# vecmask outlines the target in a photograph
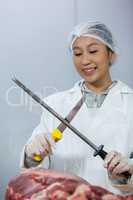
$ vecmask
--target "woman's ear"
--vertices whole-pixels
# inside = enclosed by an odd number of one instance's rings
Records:
[[[117,58],[117,54],[115,52],[111,52],[110,50],[109,55],[109,62],[110,66],[115,62]]]

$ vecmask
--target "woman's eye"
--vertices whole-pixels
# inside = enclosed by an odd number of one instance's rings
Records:
[[[79,56],[83,54],[80,53],[75,53],[74,56]]]
[[[99,51],[97,50],[90,50],[89,53],[93,53],[91,54],[96,53]]]

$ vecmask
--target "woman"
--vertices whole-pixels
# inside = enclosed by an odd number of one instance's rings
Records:
[[[42,116],[40,124],[34,131],[32,136],[25,146],[22,161],[23,167],[28,167],[46,165],[48,154],[50,159],[50,168],[52,168],[73,173],[82,177],[92,184],[98,185],[104,187],[113,192],[118,193],[123,193],[123,188],[115,187],[122,182],[119,178],[123,172],[128,172],[133,175],[133,163],[131,157],[132,157],[133,145],[132,135],[133,129],[133,109],[132,105],[133,101],[133,90],[121,81],[112,81],[110,73],[110,68],[116,59],[116,54],[115,47],[112,35],[108,28],[103,24],[99,22],[92,22],[88,23],[84,23],[76,26],[70,35],[70,48],[74,65],[82,78],[72,89],[54,94],[43,100],[65,118],[79,100],[83,97],[83,103],[73,118],[71,124],[74,126],[97,145],[103,144],[105,145],[105,149],[108,153],[104,161],[99,157],[93,158],[93,150],[86,145],[82,140],[72,133],[69,129],[65,129],[62,139],[55,143],[51,138],[50,133],[53,129],[59,126],[60,122],[44,110]],[[33,156],[39,154],[43,155],[43,160],[39,162],[34,161]],[[131,179],[127,178],[127,183],[131,181]]]

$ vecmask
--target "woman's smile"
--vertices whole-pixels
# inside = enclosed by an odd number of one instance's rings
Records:
[[[96,65],[95,67],[93,66],[87,66],[82,68],[82,72],[83,72],[85,76],[91,76],[91,75],[95,74],[95,73],[97,69]]]

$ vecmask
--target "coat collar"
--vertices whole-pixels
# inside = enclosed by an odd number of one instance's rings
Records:
[[[126,96],[130,94],[133,94],[133,91],[129,86],[122,82],[118,80],[116,85],[110,90],[104,102],[103,103],[103,107],[110,107],[111,110],[111,107],[115,109],[120,111],[121,112],[126,112],[126,105],[125,100],[124,102]]]
[[[127,85],[119,80],[117,80],[117,84],[113,87],[112,87],[103,103],[104,104],[100,107],[102,108],[110,106],[108,105],[115,107],[118,111],[118,109],[122,111],[123,105],[123,96],[124,94],[128,95],[129,94],[133,94],[133,89],[132,89]],[[81,85],[83,81],[84,80],[81,80],[77,82],[72,89],[69,90],[70,93],[75,93],[75,91],[77,95],[75,95],[79,98],[81,98],[82,95],[81,90]]]
[[[119,80],[117,80],[117,84],[111,89],[112,91],[118,93],[133,94],[133,89],[131,88],[126,84]],[[74,87],[69,90],[69,91],[73,93],[74,92],[78,90],[80,90],[82,84],[84,80],[83,79],[75,83]]]

